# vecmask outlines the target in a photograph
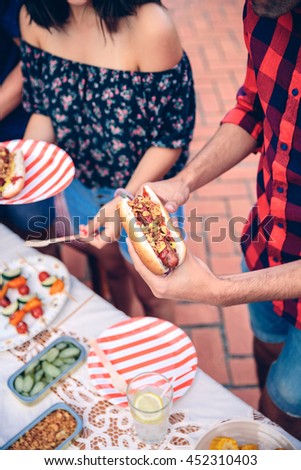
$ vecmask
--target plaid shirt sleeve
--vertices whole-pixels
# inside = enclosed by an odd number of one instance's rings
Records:
[[[259,100],[256,81],[256,77],[252,59],[250,52],[249,36],[246,31],[246,26],[244,21],[244,28],[245,28],[244,35],[246,46],[248,50],[248,56],[246,76],[243,86],[238,91],[236,98],[236,106],[228,112],[222,121],[222,123],[230,123],[238,125],[248,132],[258,143],[261,147],[263,140],[263,111]],[[246,6],[244,12],[244,20],[246,19]]]

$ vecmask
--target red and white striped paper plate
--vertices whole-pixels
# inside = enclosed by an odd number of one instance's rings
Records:
[[[23,189],[18,195],[13,198],[9,199],[0,198],[0,204],[4,205],[19,204],[25,204],[44,200],[61,192],[72,182],[75,172],[74,164],[70,156],[64,150],[53,144],[42,141],[26,140],[19,139],[1,143],[0,145],[6,147],[12,152],[17,149],[21,149],[24,154],[25,168],[26,172],[25,177],[25,184]]]
[[[197,365],[197,357],[195,349],[191,341],[184,331],[167,321],[151,317],[135,317],[116,324],[104,331],[97,340],[100,346],[119,373],[123,375],[127,382],[138,374],[151,371],[161,373],[169,379],[177,378],[173,381],[174,394],[174,401],[184,395],[191,385],[195,376]],[[110,402],[124,407],[128,406],[126,397],[114,389],[108,373],[94,352],[90,350],[88,357],[88,371],[93,384],[102,396]]]

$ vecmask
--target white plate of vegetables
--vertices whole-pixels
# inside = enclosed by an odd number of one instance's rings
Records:
[[[3,266],[0,270],[0,351],[7,350],[21,345],[44,329],[57,317],[66,301],[70,286],[70,277],[67,268],[61,261],[54,257],[46,255],[40,254],[25,258],[18,258]]]

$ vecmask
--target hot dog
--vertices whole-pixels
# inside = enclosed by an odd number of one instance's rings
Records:
[[[144,186],[142,194],[137,196],[132,200],[126,197],[121,200],[118,207],[121,222],[131,241],[138,255],[147,268],[155,274],[161,275],[170,272],[181,264],[184,260],[186,252],[186,246],[181,237],[173,225],[170,217],[160,200],[152,190],[148,186]]]
[[[22,151],[18,149],[11,153],[6,147],[0,147],[0,193],[4,199],[8,199],[13,197],[17,195],[23,189],[25,181],[25,170],[24,157]]]

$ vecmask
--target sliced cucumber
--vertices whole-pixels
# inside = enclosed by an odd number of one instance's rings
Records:
[[[9,306],[2,308],[2,309],[1,313],[5,316],[9,316],[16,312],[18,310],[19,306],[18,302],[16,301],[14,302],[12,302]]]
[[[2,288],[4,284],[4,280],[2,274],[0,274],[0,288]]]
[[[57,278],[56,276],[50,276],[43,281],[40,283],[45,287],[50,287],[56,282]]]
[[[25,304],[30,301],[33,297],[36,297],[33,295],[29,295],[31,294],[28,295],[20,296],[17,300],[19,304]]]
[[[11,280],[21,275],[21,268],[15,268],[17,269],[12,269],[3,271],[2,275],[5,280]]]

